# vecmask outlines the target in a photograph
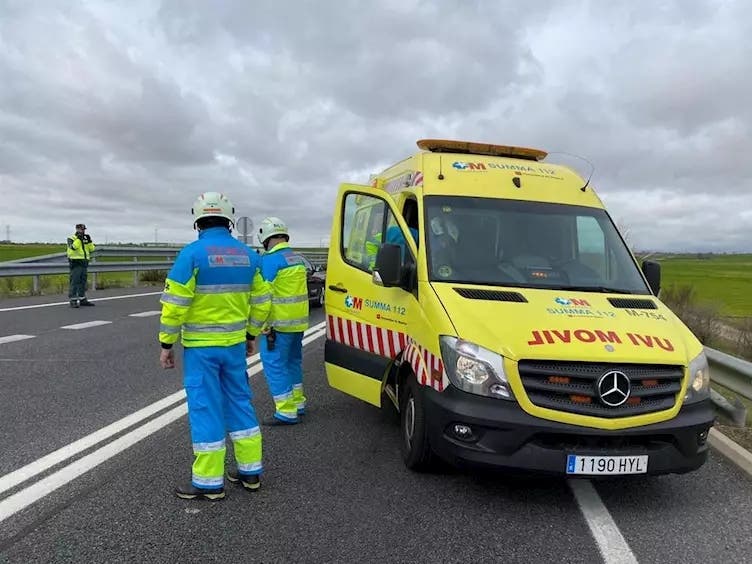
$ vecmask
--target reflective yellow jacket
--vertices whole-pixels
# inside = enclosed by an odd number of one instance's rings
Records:
[[[272,248],[262,256],[262,277],[270,284],[272,297],[271,310],[267,325],[280,332],[298,332],[305,331],[309,325],[309,309],[307,279],[307,270],[301,257],[291,249],[288,243],[281,243]]]
[[[216,227],[200,231],[198,240],[182,249],[167,277],[161,299],[162,313],[160,322],[159,341],[166,344],[174,344],[182,334],[183,347],[218,346],[231,346],[245,341],[247,332],[254,337],[260,333],[270,313],[271,297],[269,285],[261,276],[260,257],[247,246],[233,237],[225,227]]]
[[[67,246],[66,251],[68,259],[77,260],[91,260],[91,256],[95,249],[95,246],[93,242],[85,243],[75,234],[67,238]]]

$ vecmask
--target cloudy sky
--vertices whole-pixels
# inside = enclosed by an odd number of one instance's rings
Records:
[[[223,190],[234,200],[239,213],[259,222],[268,213],[287,219],[297,244],[317,245],[328,237],[333,203],[340,181],[366,182],[369,174],[414,152],[417,138],[438,137],[530,146],[581,155],[595,164],[594,185],[635,245],[640,249],[752,251],[752,3],[743,0],[517,1],[444,0],[316,1],[139,0],[135,1],[0,0],[0,197],[0,240],[9,224],[13,241],[63,241],[76,222],[85,221],[95,241],[155,241],[185,242],[194,238],[189,208],[198,192]]]

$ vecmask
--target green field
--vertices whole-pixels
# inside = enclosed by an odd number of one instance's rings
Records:
[[[694,286],[698,302],[720,305],[721,314],[728,317],[752,317],[752,255],[745,254],[735,255],[713,255],[703,259],[693,255],[683,255],[655,257],[661,263],[662,273],[662,284],[664,288],[673,284]]]
[[[63,242],[62,244],[0,244],[0,262],[13,260],[36,256],[65,252],[66,247]]]

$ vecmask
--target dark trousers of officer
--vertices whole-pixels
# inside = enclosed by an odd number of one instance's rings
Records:
[[[87,271],[88,261],[80,259],[69,259],[70,270],[69,297],[70,301],[77,300],[83,300],[86,294],[87,278]]]

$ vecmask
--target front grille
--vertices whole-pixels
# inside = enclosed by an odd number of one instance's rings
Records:
[[[632,416],[670,409],[674,406],[677,394],[680,390],[684,373],[683,367],[670,365],[594,363],[580,362],[522,360],[517,364],[521,380],[530,401],[537,406],[577,414],[608,418],[614,418]],[[597,384],[603,375],[612,371],[620,371],[629,378],[631,388],[627,402],[614,408],[603,402],[597,390]]]

